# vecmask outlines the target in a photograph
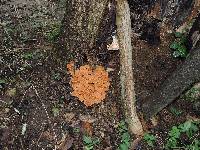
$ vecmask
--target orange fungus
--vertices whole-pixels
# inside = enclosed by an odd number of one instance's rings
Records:
[[[78,97],[80,101],[84,103],[86,106],[90,106],[96,103],[99,103],[105,99],[106,93],[108,91],[110,83],[109,80],[108,73],[102,66],[98,66],[94,69],[89,65],[85,65],[76,70],[74,70],[74,63],[72,62],[68,64],[67,63],[67,68],[72,77],[71,78],[70,85],[72,86],[73,90],[72,95]]]

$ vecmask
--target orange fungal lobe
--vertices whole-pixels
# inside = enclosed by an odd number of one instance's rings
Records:
[[[91,106],[96,103],[99,103],[105,99],[106,95],[106,93],[109,89],[110,83],[108,75],[108,73],[102,66],[98,66],[94,69],[89,65],[85,65],[76,70],[73,70],[74,66],[74,64],[73,62],[69,62],[71,63],[67,64],[67,68],[72,77],[71,78],[70,84],[71,84],[73,90],[72,95],[78,97],[80,101],[84,103],[87,106]]]

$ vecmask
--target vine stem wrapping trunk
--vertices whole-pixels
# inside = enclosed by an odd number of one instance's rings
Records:
[[[121,86],[121,91],[122,101],[124,105],[124,109],[126,119],[128,123],[129,129],[132,133],[138,136],[143,134],[143,130],[142,125],[137,115],[135,104],[136,100],[134,86],[134,81],[132,67],[132,56],[131,35],[131,26],[130,11],[128,3],[126,0],[117,0],[116,13],[116,18],[117,32],[119,40],[120,52],[120,70],[121,76],[120,74]]]

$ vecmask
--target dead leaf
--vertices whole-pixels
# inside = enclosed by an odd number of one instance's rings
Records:
[[[53,141],[54,140],[54,136],[52,135],[53,134],[48,131],[44,131],[46,132],[43,132],[41,137],[50,141]]]
[[[6,92],[8,96],[13,97],[16,95],[16,88],[10,88],[12,89],[8,89]]]
[[[139,149],[137,148],[139,143],[143,138],[142,136],[141,136],[137,138],[131,143],[131,150],[132,150]]]
[[[154,127],[157,126],[158,122],[158,119],[156,117],[152,117],[151,120],[151,122]]]
[[[112,68],[107,68],[106,70],[107,72],[111,72],[115,70]]]
[[[83,132],[88,135],[91,136],[92,136],[93,131],[92,124],[93,123],[87,122],[83,122],[82,128],[83,126]]]
[[[113,40],[111,44],[109,45],[107,45],[107,49],[110,50],[119,50],[119,45],[118,40],[116,36],[112,36]]]
[[[73,113],[65,113],[64,116],[64,118],[66,122],[71,122],[72,120],[75,116],[75,114]]]
[[[67,150],[71,148],[73,144],[74,140],[75,139],[66,135],[65,134],[59,142],[58,141],[59,144],[58,149],[61,150]]]
[[[92,123],[97,120],[93,117],[89,115],[80,115],[79,118],[81,121],[86,122]]]
[[[187,117],[186,115],[187,120],[198,121],[196,122],[200,121],[200,118],[196,117],[197,116],[192,116],[188,114]]]

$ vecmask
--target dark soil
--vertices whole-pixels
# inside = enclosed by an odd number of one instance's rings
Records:
[[[70,149],[78,150],[84,148],[83,135],[87,134],[92,137],[100,140],[100,144],[95,145],[93,149],[106,150],[116,150],[120,143],[120,135],[117,127],[120,121],[124,119],[120,99],[119,64],[119,51],[105,51],[97,54],[100,61],[105,67],[114,70],[109,72],[111,83],[110,89],[105,100],[101,103],[88,108],[75,97],[71,96],[70,76],[67,72],[66,67],[68,60],[60,61],[56,54],[56,50],[57,39],[59,32],[65,9],[65,0],[42,1],[26,0],[11,1],[2,0],[0,7],[0,68],[0,78],[2,83],[0,85],[0,149],[7,150],[32,149],[30,150],[51,149]],[[141,22],[133,27],[133,36],[132,40],[134,52],[133,53],[134,74],[136,83],[136,94],[138,101],[138,111],[140,111],[140,105],[145,98],[149,95],[175,70],[177,65],[181,64],[182,60],[173,58],[172,52],[169,48],[169,44],[173,41],[173,36],[168,31],[168,26],[162,26],[159,20],[144,18]],[[162,149],[166,141],[167,133],[173,125],[179,124],[187,120],[189,116],[198,118],[199,114],[194,112],[193,106],[190,101],[186,101],[182,97],[156,115],[157,124],[155,127],[151,122],[147,122],[146,129],[155,134],[159,141],[154,149]],[[172,106],[182,110],[182,114],[177,117],[169,110]],[[150,149],[143,140],[136,149]],[[143,8],[150,9],[151,6]],[[139,9],[137,13],[142,12]],[[150,35],[149,30],[153,32]],[[151,29],[157,27],[152,31]]]
[[[118,51],[107,54],[99,54],[99,58],[103,60],[103,57],[109,56],[109,60],[106,66],[114,69],[114,71],[109,73],[111,82],[110,90],[105,101],[89,109],[76,98],[71,96],[70,92],[72,91],[69,84],[70,76],[67,72],[66,68],[67,60],[63,62],[58,62],[53,43],[56,43],[56,29],[61,23],[63,12],[63,8],[64,1],[56,2],[22,1],[18,2],[12,1],[5,1],[1,8],[1,18],[2,22],[1,27],[2,39],[1,52],[0,56],[1,60],[1,79],[6,82],[2,84],[0,101],[1,105],[0,110],[1,129],[0,140],[0,149],[11,149],[15,150],[20,149],[67,149],[67,147],[73,149],[83,149],[83,141],[82,137],[87,130],[92,130],[88,133],[94,138],[98,138],[103,144],[96,146],[96,149],[117,149],[120,140],[118,134],[117,125],[122,118],[122,114],[119,106],[119,88],[113,87],[119,87],[119,76],[118,78],[119,66]],[[89,123],[91,127],[84,127],[85,123]],[[22,131],[24,126],[26,126],[26,130]]]

